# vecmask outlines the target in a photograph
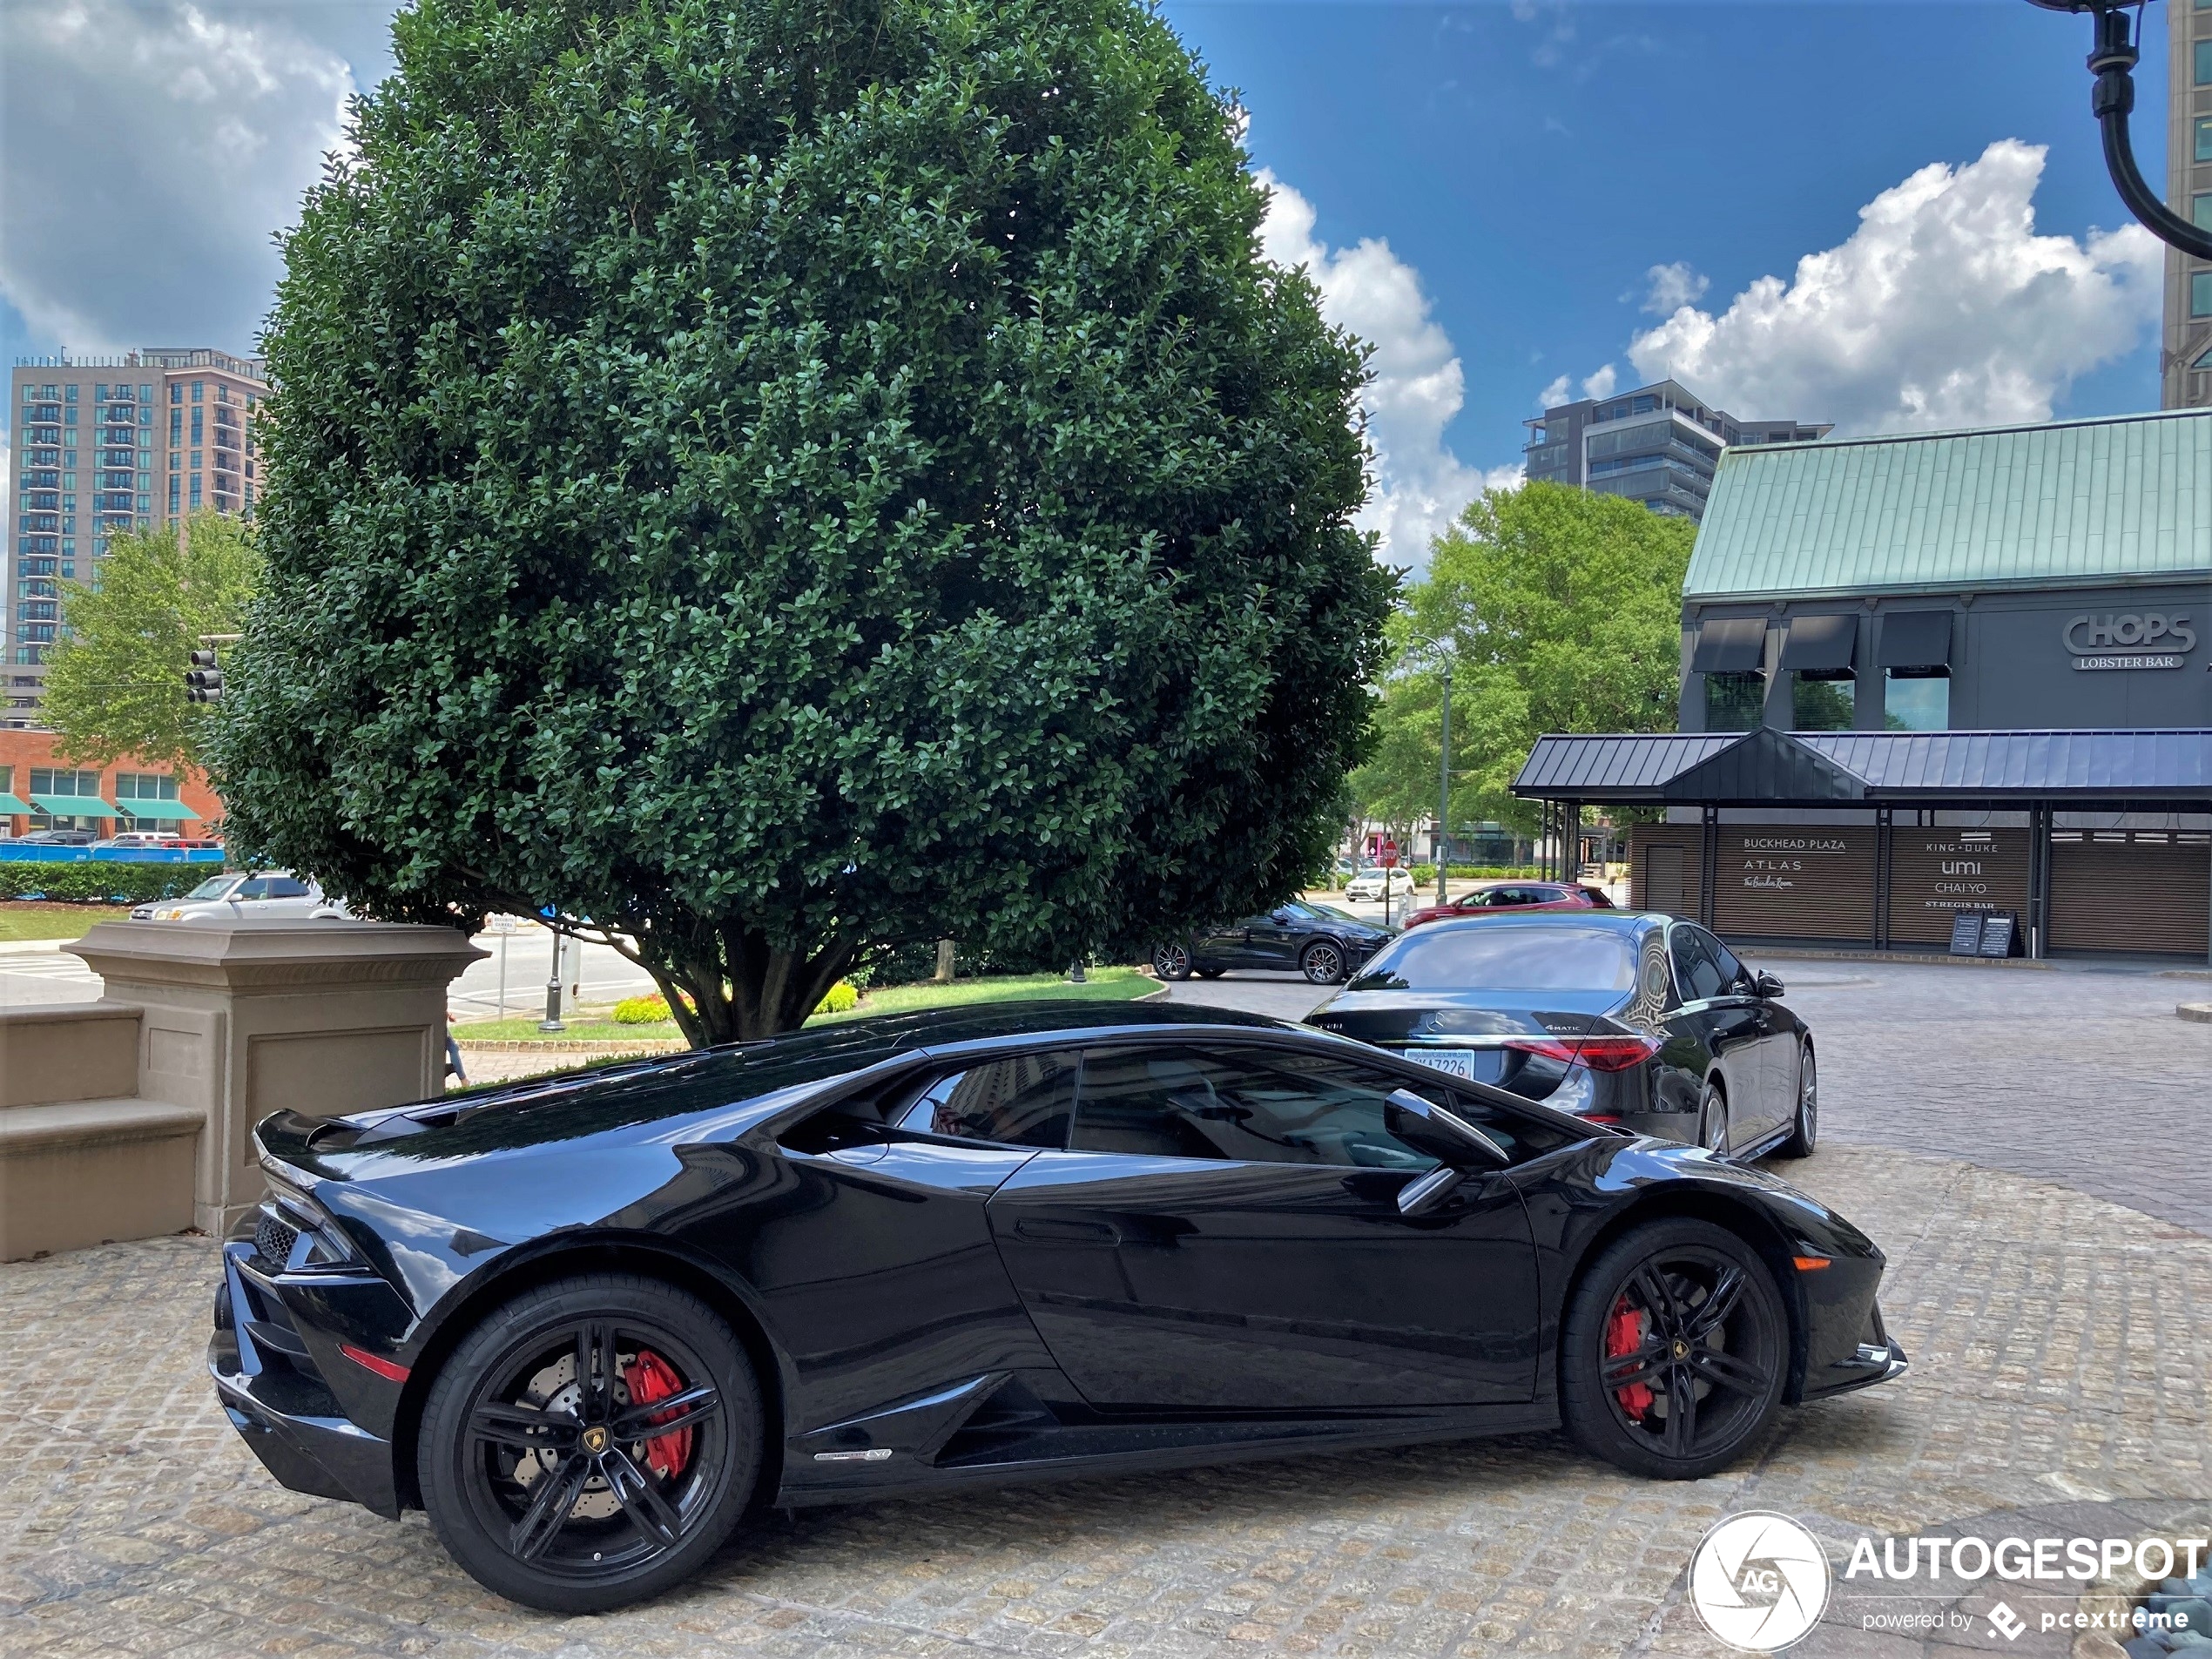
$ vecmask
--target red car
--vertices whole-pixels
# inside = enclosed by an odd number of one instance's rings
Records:
[[[1413,912],[1404,919],[1403,926],[1408,927],[1441,919],[1507,911],[1527,912],[1617,907],[1602,889],[1573,882],[1503,880],[1483,884],[1442,906],[1433,906]]]

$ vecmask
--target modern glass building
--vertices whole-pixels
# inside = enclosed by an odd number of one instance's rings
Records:
[[[1701,520],[1723,448],[1741,445],[1805,442],[1824,436],[1832,427],[1789,420],[1749,421],[1713,408],[1677,381],[1670,379],[1600,400],[1586,400],[1554,407],[1525,423],[1531,429],[1524,462],[1528,479],[1565,483],[1637,500],[1656,512]]]

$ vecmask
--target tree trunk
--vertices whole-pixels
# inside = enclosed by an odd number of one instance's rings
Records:
[[[860,946],[848,941],[833,943],[811,957],[771,946],[763,935],[731,922],[703,950],[656,960],[640,939],[640,955],[670,1002],[671,1015],[693,1049],[759,1040],[798,1029],[858,955]]]

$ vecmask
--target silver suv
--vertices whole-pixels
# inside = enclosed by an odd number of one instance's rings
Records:
[[[159,900],[133,907],[132,919],[144,921],[183,921],[258,918],[343,918],[349,915],[342,901],[327,898],[317,886],[282,870],[225,873],[207,879],[181,898]]]

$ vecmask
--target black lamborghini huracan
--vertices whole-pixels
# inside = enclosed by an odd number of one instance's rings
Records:
[[[895,1016],[339,1119],[280,1112],[255,1132],[272,1195],[226,1246],[209,1366],[232,1421],[284,1485],[397,1514],[420,1506],[457,1561],[491,1589],[542,1608],[602,1609],[658,1591],[696,1570],[750,1505],[840,1502],[1000,1480],[1557,1427],[1629,1470],[1687,1478],[1720,1467],[1755,1440],[1779,1407],[1897,1377],[1906,1365],[1875,1306],[1882,1253],[1848,1222],[1770,1176],[1579,1119],[1335,1035],[1209,1009],[1036,1002],[985,1014]]]

